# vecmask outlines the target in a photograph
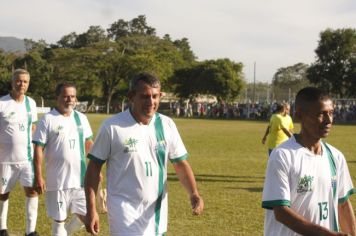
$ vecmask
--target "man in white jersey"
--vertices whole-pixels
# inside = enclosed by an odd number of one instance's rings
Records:
[[[43,116],[40,120],[34,136],[35,152],[34,162],[35,168],[35,186],[40,194],[46,190],[46,206],[48,216],[53,219],[52,228],[52,235],[64,236],[69,235],[80,229],[83,225],[86,213],[86,206],[84,188],[84,179],[86,168],[86,164],[85,155],[92,146],[92,131],[85,115],[79,112],[74,110],[76,102],[76,88],[74,84],[70,83],[60,83],[56,89],[56,97],[57,104],[56,108]],[[42,176],[42,170],[41,166],[43,158],[45,158],[46,164],[46,184]],[[68,209],[74,214],[71,221],[65,224]]]
[[[32,188],[34,176],[32,161],[33,157],[32,134],[36,128],[37,116],[36,104],[33,99],[25,95],[29,86],[30,76],[26,70],[22,69],[16,69],[13,74],[12,81],[12,89],[10,94],[0,98],[0,190],[0,236],[5,236],[9,235],[7,229],[7,219],[9,199],[9,195],[18,180],[24,188],[26,197],[26,235],[34,236],[38,235],[35,231],[37,218],[38,200],[37,192]]]
[[[88,156],[89,162],[85,180],[85,187],[87,202],[87,231],[93,234],[99,234],[99,218],[96,210],[95,199],[102,164],[107,162],[107,199],[110,235],[115,236],[120,235],[164,235],[167,231],[167,161],[172,162],[179,179],[188,192],[194,214],[201,214],[204,206],[203,200],[198,192],[193,172],[187,160],[187,152],[174,123],[170,118],[156,112],[158,108],[161,96],[161,88],[159,80],[151,74],[141,73],[131,81],[128,96],[131,107],[125,111],[114,116],[103,123],[97,136],[92,149]]]
[[[333,119],[333,103],[330,97],[317,88],[308,87],[299,91],[296,97],[296,114],[301,123],[301,131],[273,150],[268,163],[263,193],[262,207],[266,209],[264,230],[264,234],[268,236],[313,235],[356,235],[356,226],[354,212],[348,197],[355,192],[345,158],[341,152],[329,144],[324,143],[321,139],[327,137],[330,131]]]

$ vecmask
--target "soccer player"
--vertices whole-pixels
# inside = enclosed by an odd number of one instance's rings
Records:
[[[32,134],[36,128],[37,114],[36,104],[33,99],[25,95],[28,89],[30,81],[30,74],[25,69],[17,69],[13,72],[12,81],[12,90],[9,94],[0,98],[0,175],[1,179],[0,184],[0,236],[4,236],[9,235],[7,229],[7,218],[10,192],[14,187],[18,180],[24,188],[26,197],[26,235],[34,236],[38,235],[35,231],[37,218],[38,200],[37,192],[32,187],[34,174],[32,164],[33,155]]]
[[[294,127],[293,122],[290,116],[289,115],[290,109],[290,105],[286,103],[284,104],[277,104],[276,113],[271,116],[270,121],[263,138],[262,140],[262,144],[265,144],[267,138],[268,152],[269,156],[271,152],[276,146],[287,140],[292,136]]]
[[[264,234],[268,236],[317,235],[356,235],[355,216],[349,198],[351,194],[355,193],[345,158],[341,152],[329,144],[321,140],[329,135],[333,119],[333,103],[330,97],[317,88],[308,87],[299,91],[296,97],[296,114],[301,123],[301,131],[288,140],[277,147],[272,152],[268,163],[263,193],[262,207],[267,209],[265,216]]]
[[[204,206],[203,200],[198,192],[194,175],[187,160],[187,152],[176,127],[173,121],[169,118],[156,112],[158,108],[161,96],[161,90],[160,81],[153,75],[146,73],[141,73],[131,81],[128,96],[130,104],[130,108],[114,116],[103,123],[97,136],[92,149],[88,156],[89,162],[85,180],[85,187],[87,202],[87,231],[93,234],[99,234],[99,220],[95,204],[95,199],[99,178],[99,174],[103,163],[107,162],[107,199],[110,235],[114,236],[121,235],[164,235],[167,230],[167,194],[166,190],[167,180],[167,161],[172,162],[180,181],[186,189],[190,197],[193,214],[201,214]]]
[[[85,115],[79,112],[74,110],[76,102],[76,88],[74,84],[70,83],[62,83],[57,86],[55,90],[57,106],[41,118],[34,136],[35,152],[34,162],[35,168],[35,186],[41,195],[46,189],[46,206],[48,216],[53,219],[52,226],[52,235],[57,236],[61,236],[70,235],[82,227],[86,213],[86,206],[84,188],[83,189],[86,166],[85,154],[92,147],[92,131]],[[46,184],[42,176],[42,170],[41,166],[43,158],[45,158],[46,164]],[[74,214],[71,221],[65,224],[68,209]]]

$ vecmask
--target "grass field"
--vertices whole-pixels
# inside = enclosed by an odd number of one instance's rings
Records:
[[[168,180],[169,190],[169,218],[168,235],[262,235],[264,211],[261,207],[261,198],[267,159],[267,148],[260,143],[267,124],[266,122],[244,121],[207,120],[197,119],[175,119],[177,126],[190,155],[189,159],[195,174],[200,192],[205,202],[205,213],[198,217],[192,216],[187,194],[177,179],[171,166],[169,168]],[[355,141],[352,137],[356,132],[356,126],[348,125],[335,125],[330,136],[326,141],[340,149],[346,156],[354,184],[356,184],[356,148]],[[10,233],[14,235],[23,235],[24,229],[24,193],[18,185],[15,190],[11,193],[8,225]],[[51,222],[46,216],[43,196],[41,195],[37,231],[42,235],[50,235]],[[107,116],[99,115],[88,115],[93,131],[97,131],[101,121]],[[101,235],[109,235],[105,213],[101,217]],[[352,196],[351,201],[356,212],[356,196]],[[84,230],[76,235],[87,235]],[[297,124],[295,131],[300,131]]]

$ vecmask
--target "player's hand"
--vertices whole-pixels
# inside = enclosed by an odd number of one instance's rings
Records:
[[[204,207],[204,202],[202,198],[199,194],[195,195],[192,195],[190,199],[191,200],[192,210],[193,215],[198,215],[202,214]]]
[[[43,178],[41,177],[37,177],[39,178],[35,178],[34,186],[35,190],[39,193],[37,194],[41,194],[45,192],[45,182]]]
[[[87,213],[86,217],[86,221],[85,224],[87,232],[88,232],[94,235],[98,235],[99,231],[99,217],[95,209],[92,213]]]

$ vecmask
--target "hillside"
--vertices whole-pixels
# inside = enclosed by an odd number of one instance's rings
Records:
[[[15,37],[1,37],[0,35],[0,48],[4,50],[6,52],[15,52],[17,51],[21,52],[25,52],[25,45],[23,40]]]

